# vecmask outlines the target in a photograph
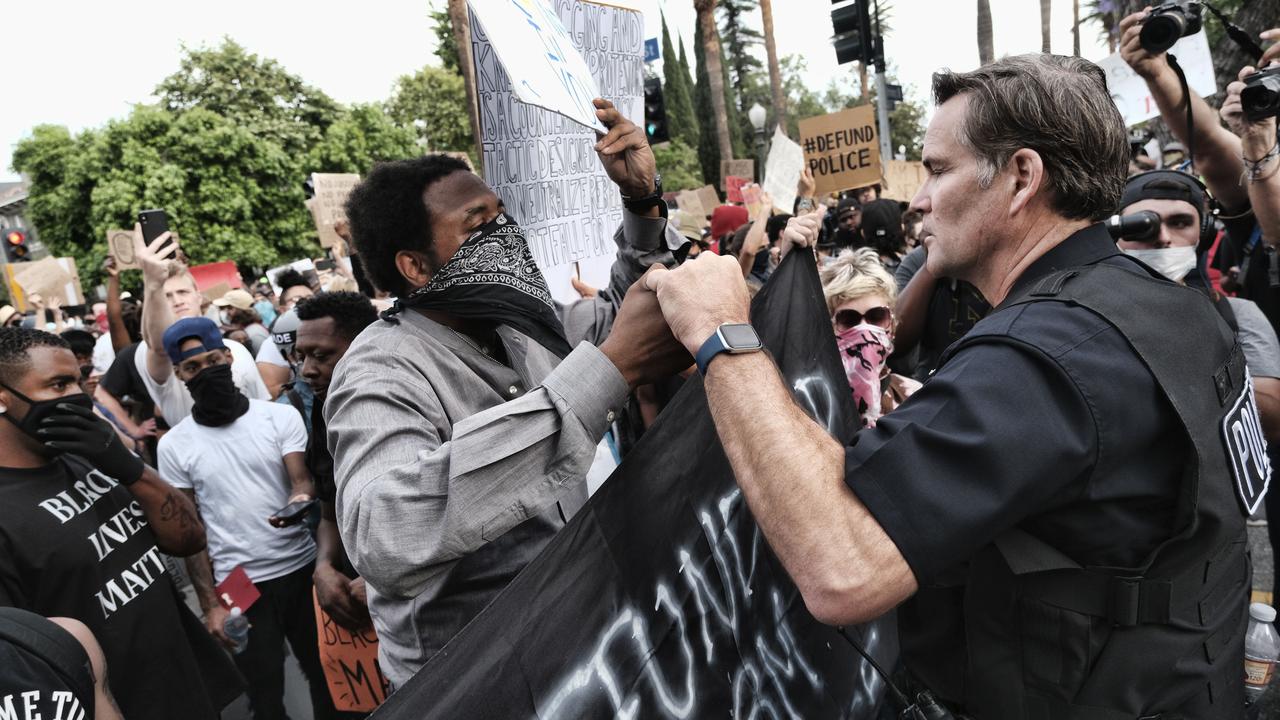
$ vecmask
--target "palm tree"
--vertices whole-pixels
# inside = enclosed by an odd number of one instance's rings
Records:
[[[709,86],[711,91],[711,99],[716,121],[717,141],[722,161],[733,158],[732,142],[727,120],[725,101],[724,72],[721,61],[721,51],[717,26],[714,11],[717,0],[694,0],[694,5],[699,25],[702,31]]]
[[[1076,58],[1081,56],[1080,27],[1081,20],[1080,15],[1080,0],[1073,0],[1073,54]]]
[[[989,0],[977,0],[977,29],[980,65],[988,64],[994,60],[992,18]]]
[[[478,117],[478,108],[475,90],[475,79],[470,34],[470,24],[466,0],[448,0],[448,13],[454,36],[455,45],[458,51],[459,68],[463,76],[470,123],[478,157],[483,158],[482,141]],[[478,167],[479,172],[483,173],[483,167]]]
[[[1042,53],[1051,53],[1051,0],[1040,0],[1040,12],[1042,43]]]
[[[783,91],[781,74],[774,36],[771,0],[760,0],[759,4],[762,17],[763,30],[769,73],[774,125],[785,127],[786,111],[786,97]]]

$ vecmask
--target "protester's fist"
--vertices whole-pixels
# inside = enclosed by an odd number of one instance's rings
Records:
[[[1168,65],[1163,53],[1159,55],[1153,55],[1143,48],[1140,41],[1141,26],[1150,13],[1151,7],[1146,7],[1140,12],[1127,16],[1121,20],[1119,28],[1121,34],[1120,43],[1120,54],[1123,60],[1140,76],[1146,80],[1154,79]]]
[[[1263,150],[1267,150],[1274,142],[1276,131],[1276,119],[1272,117],[1257,121],[1250,121],[1244,114],[1240,95],[1245,87],[1244,79],[1258,71],[1252,66],[1246,66],[1239,72],[1237,81],[1230,83],[1226,89],[1226,95],[1220,110],[1221,116],[1233,133],[1239,136],[1246,141],[1255,140],[1266,146]],[[1279,44],[1271,49],[1280,48]],[[1246,157],[1251,153],[1246,152]]]
[[[666,269],[661,266],[654,266],[627,291],[610,332],[600,349],[615,365],[630,387],[658,382],[678,373],[693,363],[692,357],[678,341],[667,324],[655,293],[646,284],[646,278]],[[736,259],[729,258],[734,262],[734,268],[738,267]]]
[[[791,218],[781,235],[780,244],[780,256],[784,257],[793,247],[812,247],[816,245],[827,209],[825,205],[820,204],[815,210],[809,213]]]
[[[177,251],[177,244],[172,241],[172,234],[168,232],[163,233],[148,245],[143,238],[140,224],[135,224],[133,236],[136,259],[143,272],[144,283],[163,283],[167,277],[167,264],[169,260],[174,258]]]
[[[638,198],[650,195],[655,190],[656,161],[647,141],[644,129],[623,116],[610,101],[598,98],[592,101],[596,108],[596,115],[609,132],[598,139],[595,149],[607,174],[619,187],[624,196]]]
[[[110,277],[118,277],[120,271],[114,256],[109,255],[105,257],[103,264],[103,269]]]
[[[722,323],[746,323],[749,316],[749,296],[740,263],[736,257],[711,255],[669,271],[664,268],[653,268],[639,281],[655,292],[663,314],[671,331],[692,357]]]

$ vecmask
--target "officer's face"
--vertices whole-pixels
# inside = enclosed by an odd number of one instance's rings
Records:
[[[921,240],[928,250],[927,267],[936,275],[973,281],[976,277],[975,269],[979,260],[989,255],[993,240],[990,234],[1007,225],[1008,211],[1007,184],[995,180],[985,189],[979,185],[979,167],[977,157],[957,139],[967,111],[968,97],[962,93],[950,99],[937,109],[926,133],[923,148],[923,162],[930,173],[912,201],[911,209],[922,213]]]
[[[1159,249],[1181,247],[1194,247],[1198,244],[1200,216],[1194,205],[1184,200],[1162,199],[1147,199],[1132,204],[1122,209],[1122,214],[1127,215],[1149,210],[1158,214],[1162,220],[1160,233],[1154,240],[1147,242],[1137,242],[1122,240],[1117,243],[1120,248],[1125,250],[1138,249]]]

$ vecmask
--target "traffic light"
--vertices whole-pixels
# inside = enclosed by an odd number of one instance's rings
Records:
[[[872,40],[872,31],[869,10],[870,0],[854,0],[852,2],[832,10],[831,15],[834,33],[833,44],[837,57],[838,65],[857,61],[869,66],[873,61],[874,55]]]
[[[650,145],[669,141],[670,137],[667,125],[667,118],[661,82],[657,77],[645,79],[645,128],[648,141]]]
[[[4,245],[5,259],[10,263],[30,261],[30,249],[27,243],[28,238],[26,230],[19,228],[10,228],[3,231],[5,240]]]

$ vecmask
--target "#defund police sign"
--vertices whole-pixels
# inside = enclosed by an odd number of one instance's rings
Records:
[[[800,144],[805,156],[805,164],[813,173],[818,195],[877,184],[881,177],[881,160],[873,108],[870,104],[830,114],[801,120],[799,124]]]

